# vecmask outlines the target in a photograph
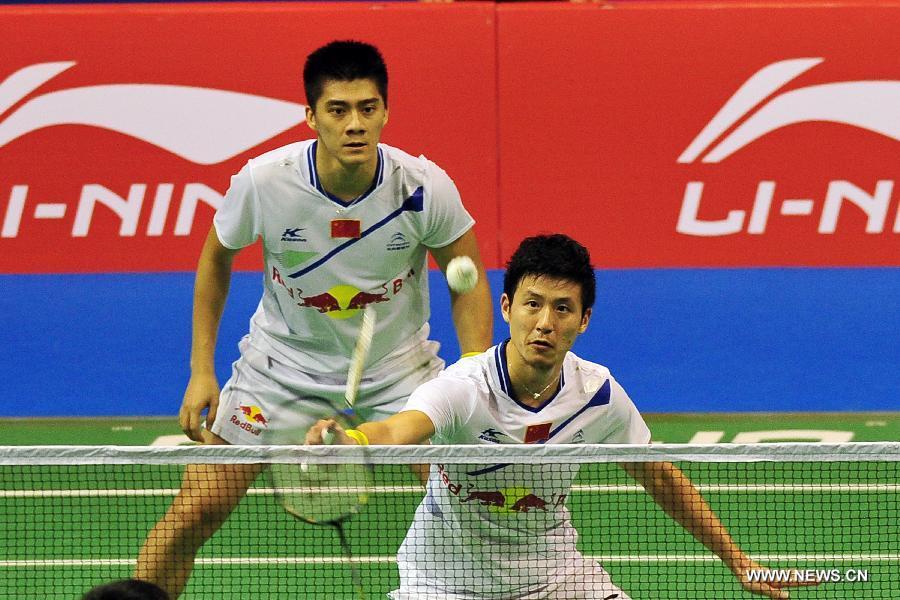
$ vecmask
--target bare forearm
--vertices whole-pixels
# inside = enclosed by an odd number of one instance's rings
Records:
[[[214,355],[218,330],[225,304],[224,299],[228,291],[228,283],[216,285],[213,289],[203,287],[199,280],[202,275],[198,274],[194,298],[192,334],[191,361],[191,371],[195,373],[212,370],[214,362]]]
[[[369,422],[359,426],[358,430],[364,434],[371,445],[403,445],[421,443],[428,438],[423,438],[414,431],[404,430],[391,423],[381,422]]]
[[[469,230],[459,238],[447,246],[429,249],[441,270],[446,274],[448,265],[454,257],[468,256],[476,266],[478,277],[476,286],[466,294],[457,294],[451,290],[451,311],[460,347],[461,353],[480,352],[491,346],[493,337],[492,326],[493,313],[490,290],[485,269],[480,257],[477,241],[473,231]]]
[[[644,487],[654,500],[666,513],[733,569],[745,556],[720,520],[689,479],[675,466],[670,463],[644,463],[639,465],[625,465],[626,470]]]
[[[402,411],[382,421],[374,421],[361,424],[357,429],[364,434],[371,445],[400,445],[425,443],[434,433],[434,427],[430,419],[425,414],[414,410],[409,411]]]
[[[211,245],[215,243],[208,240],[201,255],[196,275],[193,304],[191,360],[190,364],[192,373],[212,372],[214,368],[214,356],[218,330],[230,286],[232,254],[223,252]],[[211,235],[216,235],[211,230]]]
[[[485,272],[482,270],[475,288],[465,294],[457,294],[451,291],[451,304],[452,316],[462,354],[469,352],[480,352],[491,346],[493,325],[492,320],[492,306],[490,296],[490,291]]]
[[[392,429],[379,422],[369,422],[359,426],[358,430],[364,433],[370,445],[395,445],[394,437]]]

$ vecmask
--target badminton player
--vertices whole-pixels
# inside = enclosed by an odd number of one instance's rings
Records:
[[[500,305],[504,320],[508,322],[511,338],[479,355],[463,359],[414,392],[402,412],[383,421],[362,424],[348,437],[334,420],[322,420],[307,433],[306,443],[320,443],[323,429],[331,430],[340,443],[413,444],[429,441],[451,444],[537,443],[650,443],[650,432],[632,401],[608,369],[569,352],[577,337],[587,330],[595,295],[594,273],[586,248],[562,234],[525,239],[508,262]],[[401,586],[391,596],[396,600],[537,599],[627,600],[629,596],[615,584],[602,566],[580,554],[565,501],[578,465],[434,465],[426,492],[398,554]],[[623,466],[664,510],[721,559],[749,591],[773,598],[787,598],[787,592],[772,585],[747,580],[746,571],[759,567],[738,546],[690,481],[671,463],[637,463]]]
[[[450,176],[432,162],[378,142],[388,119],[387,69],[379,51],[367,43],[338,40],[309,54],[303,75],[308,104],[306,121],[316,138],[288,145],[252,159],[234,176],[202,250],[196,277],[190,378],[178,419],[189,438],[209,444],[295,444],[317,419],[335,414],[334,405],[342,405],[349,360],[365,306],[374,306],[378,323],[355,409],[363,419],[378,419],[398,412],[416,386],[434,377],[443,367],[435,342],[429,340],[428,255],[443,269],[455,256],[471,256],[481,276],[474,290],[462,296],[450,291],[453,319],[462,352],[482,351],[491,344],[492,318],[490,295],[470,217]],[[255,466],[221,466],[214,468],[196,465],[187,467],[181,490],[165,516],[151,531],[138,557],[135,577],[156,583],[177,599],[188,580],[198,550],[229,516],[261,469]],[[214,371],[216,336],[229,286],[232,261],[237,252],[261,239],[264,253],[264,292],[240,348],[241,354],[221,392]]]

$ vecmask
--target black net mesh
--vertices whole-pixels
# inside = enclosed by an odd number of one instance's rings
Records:
[[[404,583],[402,598],[540,598],[733,599],[753,597],[720,559],[677,523],[688,514],[667,515],[621,466],[619,457],[591,456],[592,463],[573,464],[544,446],[531,455],[490,457],[491,447],[475,447],[476,457],[463,463],[431,446],[421,461],[432,464],[428,497],[407,464],[410,458],[371,447],[372,477],[359,483],[317,475],[322,468],[338,473],[341,467],[317,465],[315,456],[284,468],[298,471],[288,491],[302,513],[305,496],[323,498],[357,497],[365,502],[342,523],[353,558],[348,558],[333,524],[311,525],[295,518],[280,504],[277,486],[263,464],[228,464],[228,451],[246,463],[246,448],[221,449],[214,464],[184,466],[192,459],[154,449],[151,460],[132,452],[129,464],[88,464],[106,459],[67,458],[76,464],[16,464],[14,451],[0,461],[0,598],[78,598],[94,585],[133,576],[138,558],[167,577],[191,563],[174,558],[200,548],[182,597],[218,599],[385,598]],[[897,445],[882,445],[886,452],[843,460],[817,460],[813,444],[802,460],[758,459],[715,461],[671,460],[694,483],[739,547],[767,570],[750,577],[821,583],[791,590],[791,598],[900,598],[900,474]],[[184,478],[191,483],[176,499]],[[668,462],[655,457],[643,466]],[[663,458],[683,458],[676,452]]]

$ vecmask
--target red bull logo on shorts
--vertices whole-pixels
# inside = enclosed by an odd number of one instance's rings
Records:
[[[255,405],[241,405],[236,409],[237,415],[232,415],[229,422],[254,435],[259,436],[263,428],[267,428],[269,423],[268,419],[264,415],[259,407]]]

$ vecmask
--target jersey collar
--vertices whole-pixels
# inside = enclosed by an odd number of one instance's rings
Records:
[[[309,147],[307,151],[307,162],[309,177],[309,183],[327,198],[345,208],[366,198],[384,181],[384,161],[382,148],[377,145],[377,161],[375,177],[369,189],[357,198],[347,201],[341,199],[329,193],[322,186],[317,171],[315,158],[317,145],[318,141],[316,140]]]
[[[561,370],[558,386],[553,395],[539,407],[532,407],[524,404],[515,396],[512,384],[509,375],[508,363],[506,353],[506,348],[511,338],[507,338],[505,341],[495,346],[494,351],[493,369],[501,391],[512,401],[524,410],[534,413],[538,413],[549,405],[561,392],[565,384],[565,362]]]

